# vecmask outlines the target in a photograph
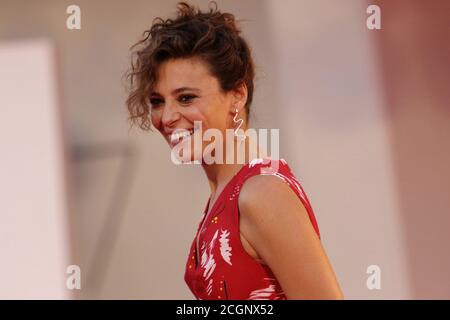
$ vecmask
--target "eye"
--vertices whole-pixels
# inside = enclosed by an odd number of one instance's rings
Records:
[[[180,101],[180,103],[184,104],[188,104],[192,102],[196,97],[195,95],[181,95],[178,100]]]
[[[161,99],[157,98],[151,98],[150,100],[150,104],[152,108],[156,108],[161,106],[163,103],[163,101]]]

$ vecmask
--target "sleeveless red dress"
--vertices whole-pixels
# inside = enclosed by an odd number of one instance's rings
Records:
[[[226,185],[207,216],[210,199],[208,201],[201,220],[198,226],[196,235],[192,243],[186,264],[184,279],[197,300],[285,300],[286,297],[280,285],[269,267],[259,262],[246,252],[240,240],[238,198],[241,187],[249,177],[260,174],[269,174],[279,177],[288,184],[297,195],[306,209],[312,224],[320,239],[319,229],[310,203],[300,184],[291,171],[284,159],[272,160],[258,158],[243,166]]]

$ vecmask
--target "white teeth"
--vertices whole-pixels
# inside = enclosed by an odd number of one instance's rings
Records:
[[[190,130],[185,130],[178,132],[172,134],[170,139],[172,144],[173,143],[177,142],[181,139],[189,136],[194,133],[194,129],[188,129]]]

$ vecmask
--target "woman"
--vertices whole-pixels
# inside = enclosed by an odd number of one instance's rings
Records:
[[[151,28],[144,33],[144,38],[135,45],[136,49],[129,77],[131,86],[127,104],[131,122],[146,130],[156,128],[168,142],[172,151],[177,149],[177,159],[201,163],[209,182],[211,192],[186,262],[185,281],[197,299],[339,299],[343,297],[335,276],[321,244],[319,230],[310,204],[299,183],[284,160],[271,159],[267,156],[253,157],[248,141],[242,133],[249,128],[249,114],[253,93],[254,65],[248,44],[240,35],[240,31],[232,14],[222,13],[215,7],[206,12],[198,10],[186,3],[180,2],[176,19],[155,19]],[[202,139],[199,144],[192,141],[202,132],[214,130],[224,137],[231,128],[234,133],[230,139],[225,138],[225,143],[212,145],[211,139]],[[222,154],[235,161],[216,161]],[[241,156],[246,159],[243,163],[236,160]]]

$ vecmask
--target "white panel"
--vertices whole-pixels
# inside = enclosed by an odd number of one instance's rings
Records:
[[[0,144],[1,148],[0,173],[0,299],[32,299],[61,299],[70,297],[70,291],[65,287],[66,271],[69,261],[68,211],[66,201],[62,140],[57,95],[54,51],[51,43],[44,40],[4,43],[0,45]]]

